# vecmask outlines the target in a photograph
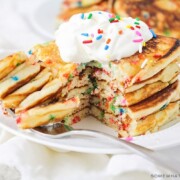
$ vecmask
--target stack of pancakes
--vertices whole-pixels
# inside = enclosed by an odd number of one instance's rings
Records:
[[[83,13],[91,11],[100,10],[108,11],[119,15],[124,17],[129,16],[134,18],[138,17],[143,21],[150,27],[154,29],[157,34],[173,37],[180,38],[180,34],[179,30],[180,24],[180,1],[176,0],[92,0],[94,1],[86,0],[64,0],[64,3],[62,7],[61,12],[58,16],[57,21],[58,19],[58,23],[60,23],[67,20],[73,15],[77,13]]]
[[[174,39],[159,36],[149,41],[144,49],[142,54],[138,53],[130,57],[121,59],[120,61],[111,62],[112,74],[109,74],[106,70],[96,69],[94,72],[94,76],[96,77],[98,86],[96,93],[91,100],[92,108],[92,114],[97,118],[101,117],[102,121],[119,131],[119,136],[134,136],[147,133],[148,132],[153,132],[159,129],[159,127],[177,117],[179,111],[180,89],[180,84],[178,80],[178,75],[180,71],[178,64],[178,57],[180,52],[179,41]]]
[[[0,84],[0,98],[2,101],[3,108],[12,110],[18,116],[17,121],[20,128],[33,128],[38,126],[55,122],[61,120],[68,121],[67,124],[76,123],[83,117],[87,116],[89,109],[88,110],[89,102],[89,96],[87,92],[90,87],[89,82],[89,68],[85,68],[85,65],[70,64],[64,63],[60,58],[58,49],[54,42],[51,42],[35,46],[31,51],[30,49],[28,58],[24,53],[20,52],[12,55],[0,61],[0,65],[1,71],[0,75],[1,79]]]
[[[102,66],[99,62],[91,61],[93,62],[79,64],[71,63],[66,63],[61,59],[58,48],[54,42],[47,43],[35,46],[30,52],[28,57],[22,52],[16,53],[0,61],[0,97],[3,108],[13,110],[17,117],[18,126],[23,129],[32,128],[60,121],[69,125],[76,123],[84,117],[91,115],[116,130],[121,137],[134,136],[155,131],[161,126],[177,117],[179,112],[180,86],[178,79],[179,70],[178,61],[178,57],[180,53],[179,41],[173,38],[159,36],[148,41],[142,53],[137,53],[130,57],[115,61],[111,61],[107,67]]]

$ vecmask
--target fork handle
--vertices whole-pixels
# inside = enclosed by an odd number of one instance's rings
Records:
[[[161,152],[154,151],[152,150],[136,144],[128,142],[124,140],[110,135],[105,133],[93,130],[78,129],[76,130],[72,130],[68,132],[62,134],[56,135],[53,137],[56,139],[69,136],[76,135],[88,136],[96,138],[105,138],[111,141],[111,142],[113,141],[121,145],[122,147],[127,149],[134,153],[139,155],[150,161],[163,167],[170,170],[175,173],[180,173],[180,171],[179,167],[172,165],[174,164],[167,163],[168,161],[168,159],[163,158],[163,156]],[[164,156],[167,156],[167,154],[164,154]]]

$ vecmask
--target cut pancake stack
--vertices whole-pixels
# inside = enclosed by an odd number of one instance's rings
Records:
[[[28,58],[24,53],[20,52],[6,58],[0,61],[0,97],[3,107],[13,110],[17,116],[17,122],[19,127],[23,129],[32,128],[60,121],[69,125],[79,122],[84,117],[91,115],[118,131],[119,136],[123,137],[140,135],[158,130],[160,126],[176,118],[179,112],[180,86],[178,81],[179,67],[177,62],[180,51],[179,45],[179,41],[173,38],[169,38],[158,36],[147,42],[142,53],[137,53],[130,57],[115,61],[112,61],[106,66],[94,61],[84,64],[64,63],[60,57],[58,49],[55,43],[53,42],[35,46],[29,53]]]
[[[92,106],[92,114],[97,118],[101,120],[110,126],[118,130],[120,136],[134,136],[158,130],[159,127],[177,117],[179,110],[180,88],[180,84],[178,81],[178,75],[180,71],[177,60],[180,52],[179,49],[179,41],[174,39],[159,36],[149,41],[141,54],[137,53],[130,57],[122,59],[119,61],[111,62],[112,73],[108,73],[108,71],[97,69],[95,70],[94,75],[97,79],[98,89],[91,102]]]

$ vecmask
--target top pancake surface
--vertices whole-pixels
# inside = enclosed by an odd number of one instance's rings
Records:
[[[137,53],[129,57],[118,60],[112,62],[117,65],[122,76],[122,79],[129,79],[127,80],[131,82],[131,85],[137,82],[140,82],[149,78],[156,74],[177,58],[180,54],[180,46],[179,48],[180,41],[174,38],[170,38],[162,36],[157,36],[157,38],[153,38],[149,41],[148,41],[146,45],[143,49],[142,53],[137,52]],[[144,67],[141,66],[146,59],[146,63]]]

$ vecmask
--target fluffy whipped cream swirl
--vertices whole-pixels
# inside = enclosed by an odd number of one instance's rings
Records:
[[[128,57],[134,54],[138,51],[141,52],[143,47],[147,41],[151,39],[153,36],[147,25],[143,22],[138,19],[139,18],[134,19],[129,17],[127,18],[123,18],[114,15],[107,12],[99,11],[92,11],[94,12],[87,13],[77,14],[71,17],[69,21],[61,24],[55,35],[56,37],[56,43],[59,49],[61,57],[65,62],[84,63],[94,60],[98,61],[102,63],[108,62],[114,60],[120,60],[121,58]]]

